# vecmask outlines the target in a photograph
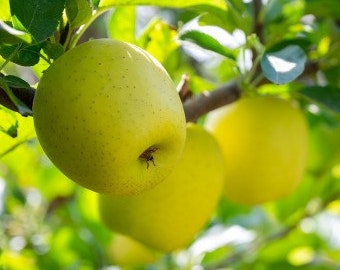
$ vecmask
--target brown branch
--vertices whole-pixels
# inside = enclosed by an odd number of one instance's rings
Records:
[[[183,74],[181,80],[177,86],[177,91],[179,94],[181,101],[183,102],[187,99],[191,97],[193,94],[190,88],[189,83],[189,77],[187,74]]]
[[[237,100],[241,95],[241,88],[234,82],[224,84],[212,91],[207,91],[197,95],[195,95],[191,98],[186,100],[183,105],[184,105],[184,109],[187,122],[195,121],[201,116],[212,110],[216,109],[220,107],[231,103]]]

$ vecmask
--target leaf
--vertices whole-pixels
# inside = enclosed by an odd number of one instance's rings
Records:
[[[67,17],[72,28],[74,29],[86,23],[88,20],[92,15],[92,9],[88,1],[86,0],[66,0],[66,11]]]
[[[205,5],[217,7],[225,10],[227,7],[224,0],[188,0],[184,1],[180,0],[162,0],[164,1],[156,0],[101,0],[99,6],[102,7],[116,6],[127,5],[152,5],[164,7],[183,8],[192,6]]]
[[[29,43],[32,41],[31,35],[27,33],[23,32],[13,28],[5,23],[1,21],[0,22],[0,44],[15,44],[19,43],[23,41]]]
[[[320,104],[337,113],[340,113],[340,88],[329,86],[307,86],[300,90],[299,93],[312,100]]]
[[[336,19],[340,19],[340,8],[339,1],[337,0],[325,0],[321,1],[317,0],[308,0],[310,1],[306,1],[306,14],[312,14],[317,17],[321,18],[328,17]]]
[[[215,249],[204,254],[201,264],[207,267],[216,264],[224,259],[229,255],[230,255],[233,249],[231,248],[233,247],[226,245],[228,246],[225,246]]]
[[[136,42],[135,36],[136,26],[136,8],[133,6],[129,6],[125,7],[119,7],[115,9],[110,18],[108,24],[108,34],[111,38],[120,40],[132,43]],[[130,22],[128,23],[122,23],[124,20]]]
[[[17,29],[31,34],[36,43],[38,43],[45,40],[53,34],[56,30],[64,8],[65,0],[56,0],[52,1],[40,0],[10,0],[10,6],[12,18],[13,26]]]
[[[4,79],[4,80],[9,87],[20,88],[30,88],[30,87],[29,83],[22,79],[16,76],[12,75],[8,75],[2,78]]]
[[[98,7],[98,6],[100,2],[100,0],[91,0],[92,5],[96,7]]]
[[[4,78],[0,77],[0,88],[5,91],[5,92],[10,99],[13,103],[17,107],[20,114],[25,116],[33,114],[30,108],[27,107],[26,104],[16,97],[8,85]]]
[[[295,45],[289,45],[280,50],[276,51],[268,51],[263,54],[261,61],[261,66],[264,74],[266,78],[273,82],[277,84],[282,84],[290,82],[296,79],[304,70],[305,63],[307,58],[303,50],[299,46]]]
[[[155,22],[151,22],[149,26],[147,26],[147,30],[142,34],[140,39],[138,40],[138,44],[146,50],[157,59],[160,63],[165,64],[165,62],[171,55],[179,46],[177,39],[177,31],[170,26],[166,22],[156,19]]]
[[[2,132],[8,135],[13,138],[16,138],[18,134],[17,129],[18,131],[18,120],[17,120],[14,112],[9,110],[5,108],[0,106],[0,124],[1,122],[0,128],[0,132]]]
[[[41,48],[41,44],[30,46],[28,46],[24,44],[16,44],[18,45],[4,46],[0,47],[0,55],[4,58],[10,61],[19,65],[26,66],[32,66],[38,63],[40,57],[39,52]]]
[[[212,51],[234,60],[235,58],[233,51],[229,49],[223,45],[216,39],[212,36],[206,33],[199,30],[190,30],[185,32],[180,35],[180,39],[185,40],[189,40],[195,43],[201,47],[208,50]]]
[[[58,43],[52,43],[48,41],[47,40],[44,44],[43,49],[47,56],[51,59],[56,59],[64,53],[64,49],[62,45]]]
[[[11,20],[10,19],[10,15],[9,0],[0,0],[0,20],[5,21]]]

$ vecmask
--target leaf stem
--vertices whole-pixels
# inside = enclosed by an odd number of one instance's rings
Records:
[[[85,32],[90,25],[101,15],[105,12],[112,8],[110,7],[103,7],[105,8],[100,8],[94,11],[92,15],[89,19],[87,23],[80,27],[70,42],[65,42],[65,44],[71,43],[65,48],[69,49],[75,47],[80,38]],[[70,32],[72,32],[71,30]]]

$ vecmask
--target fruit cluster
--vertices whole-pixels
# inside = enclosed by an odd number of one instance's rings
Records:
[[[204,127],[191,123],[186,123],[182,104],[171,79],[163,67],[150,55],[138,47],[123,42],[105,39],[86,42],[67,52],[55,61],[44,74],[39,84],[33,106],[35,128],[42,147],[54,164],[68,177],[82,186],[98,193],[98,208],[102,220],[111,230],[129,236],[147,246],[162,252],[170,252],[187,246],[210,219],[223,193],[230,200],[243,204],[257,204],[280,198],[293,192],[301,180],[307,157],[307,127],[302,113],[288,101],[270,97],[246,98],[211,113],[207,116]],[[127,246],[140,251],[140,244],[127,242]],[[125,238],[118,239],[122,247]],[[122,261],[130,261],[128,254]]]

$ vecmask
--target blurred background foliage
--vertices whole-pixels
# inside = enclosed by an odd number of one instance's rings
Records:
[[[255,1],[230,0],[226,1],[91,1],[91,4],[104,6],[122,5],[106,12],[91,24],[80,40],[102,37],[110,37],[134,43],[150,52],[163,64],[177,85],[185,73],[190,77],[189,86],[194,94],[213,89],[225,82],[239,80],[245,92],[277,95],[297,98],[303,107],[310,126],[310,149],[308,166],[302,183],[295,193],[283,199],[253,207],[238,205],[223,198],[210,222],[187,249],[170,254],[160,254],[138,247],[138,259],[135,266],[126,266],[115,257],[115,243],[121,236],[110,233],[98,219],[95,197],[92,192],[75,185],[58,171],[43,153],[36,138],[31,117],[24,117],[0,105],[0,269],[16,270],[27,269],[106,269],[241,269],[266,270],[313,269],[317,270],[340,269],[340,87],[340,6],[337,0],[275,0],[263,1],[261,9],[255,12]],[[290,78],[286,84],[278,85],[264,79],[263,74],[258,74],[259,60],[257,56],[270,49],[293,45],[297,44],[303,49],[310,64],[318,63],[317,69],[302,75],[299,81]],[[42,58],[30,68],[6,62],[6,54],[2,51],[0,61],[4,72],[24,79],[31,85],[35,85],[48,65]],[[3,22],[10,19],[9,1],[0,0],[0,17]],[[313,90],[310,86],[327,89],[323,92]],[[125,6],[129,3],[153,5]],[[43,55],[53,58],[44,50]],[[51,50],[56,53],[60,48]],[[268,67],[262,66],[264,72]]]

